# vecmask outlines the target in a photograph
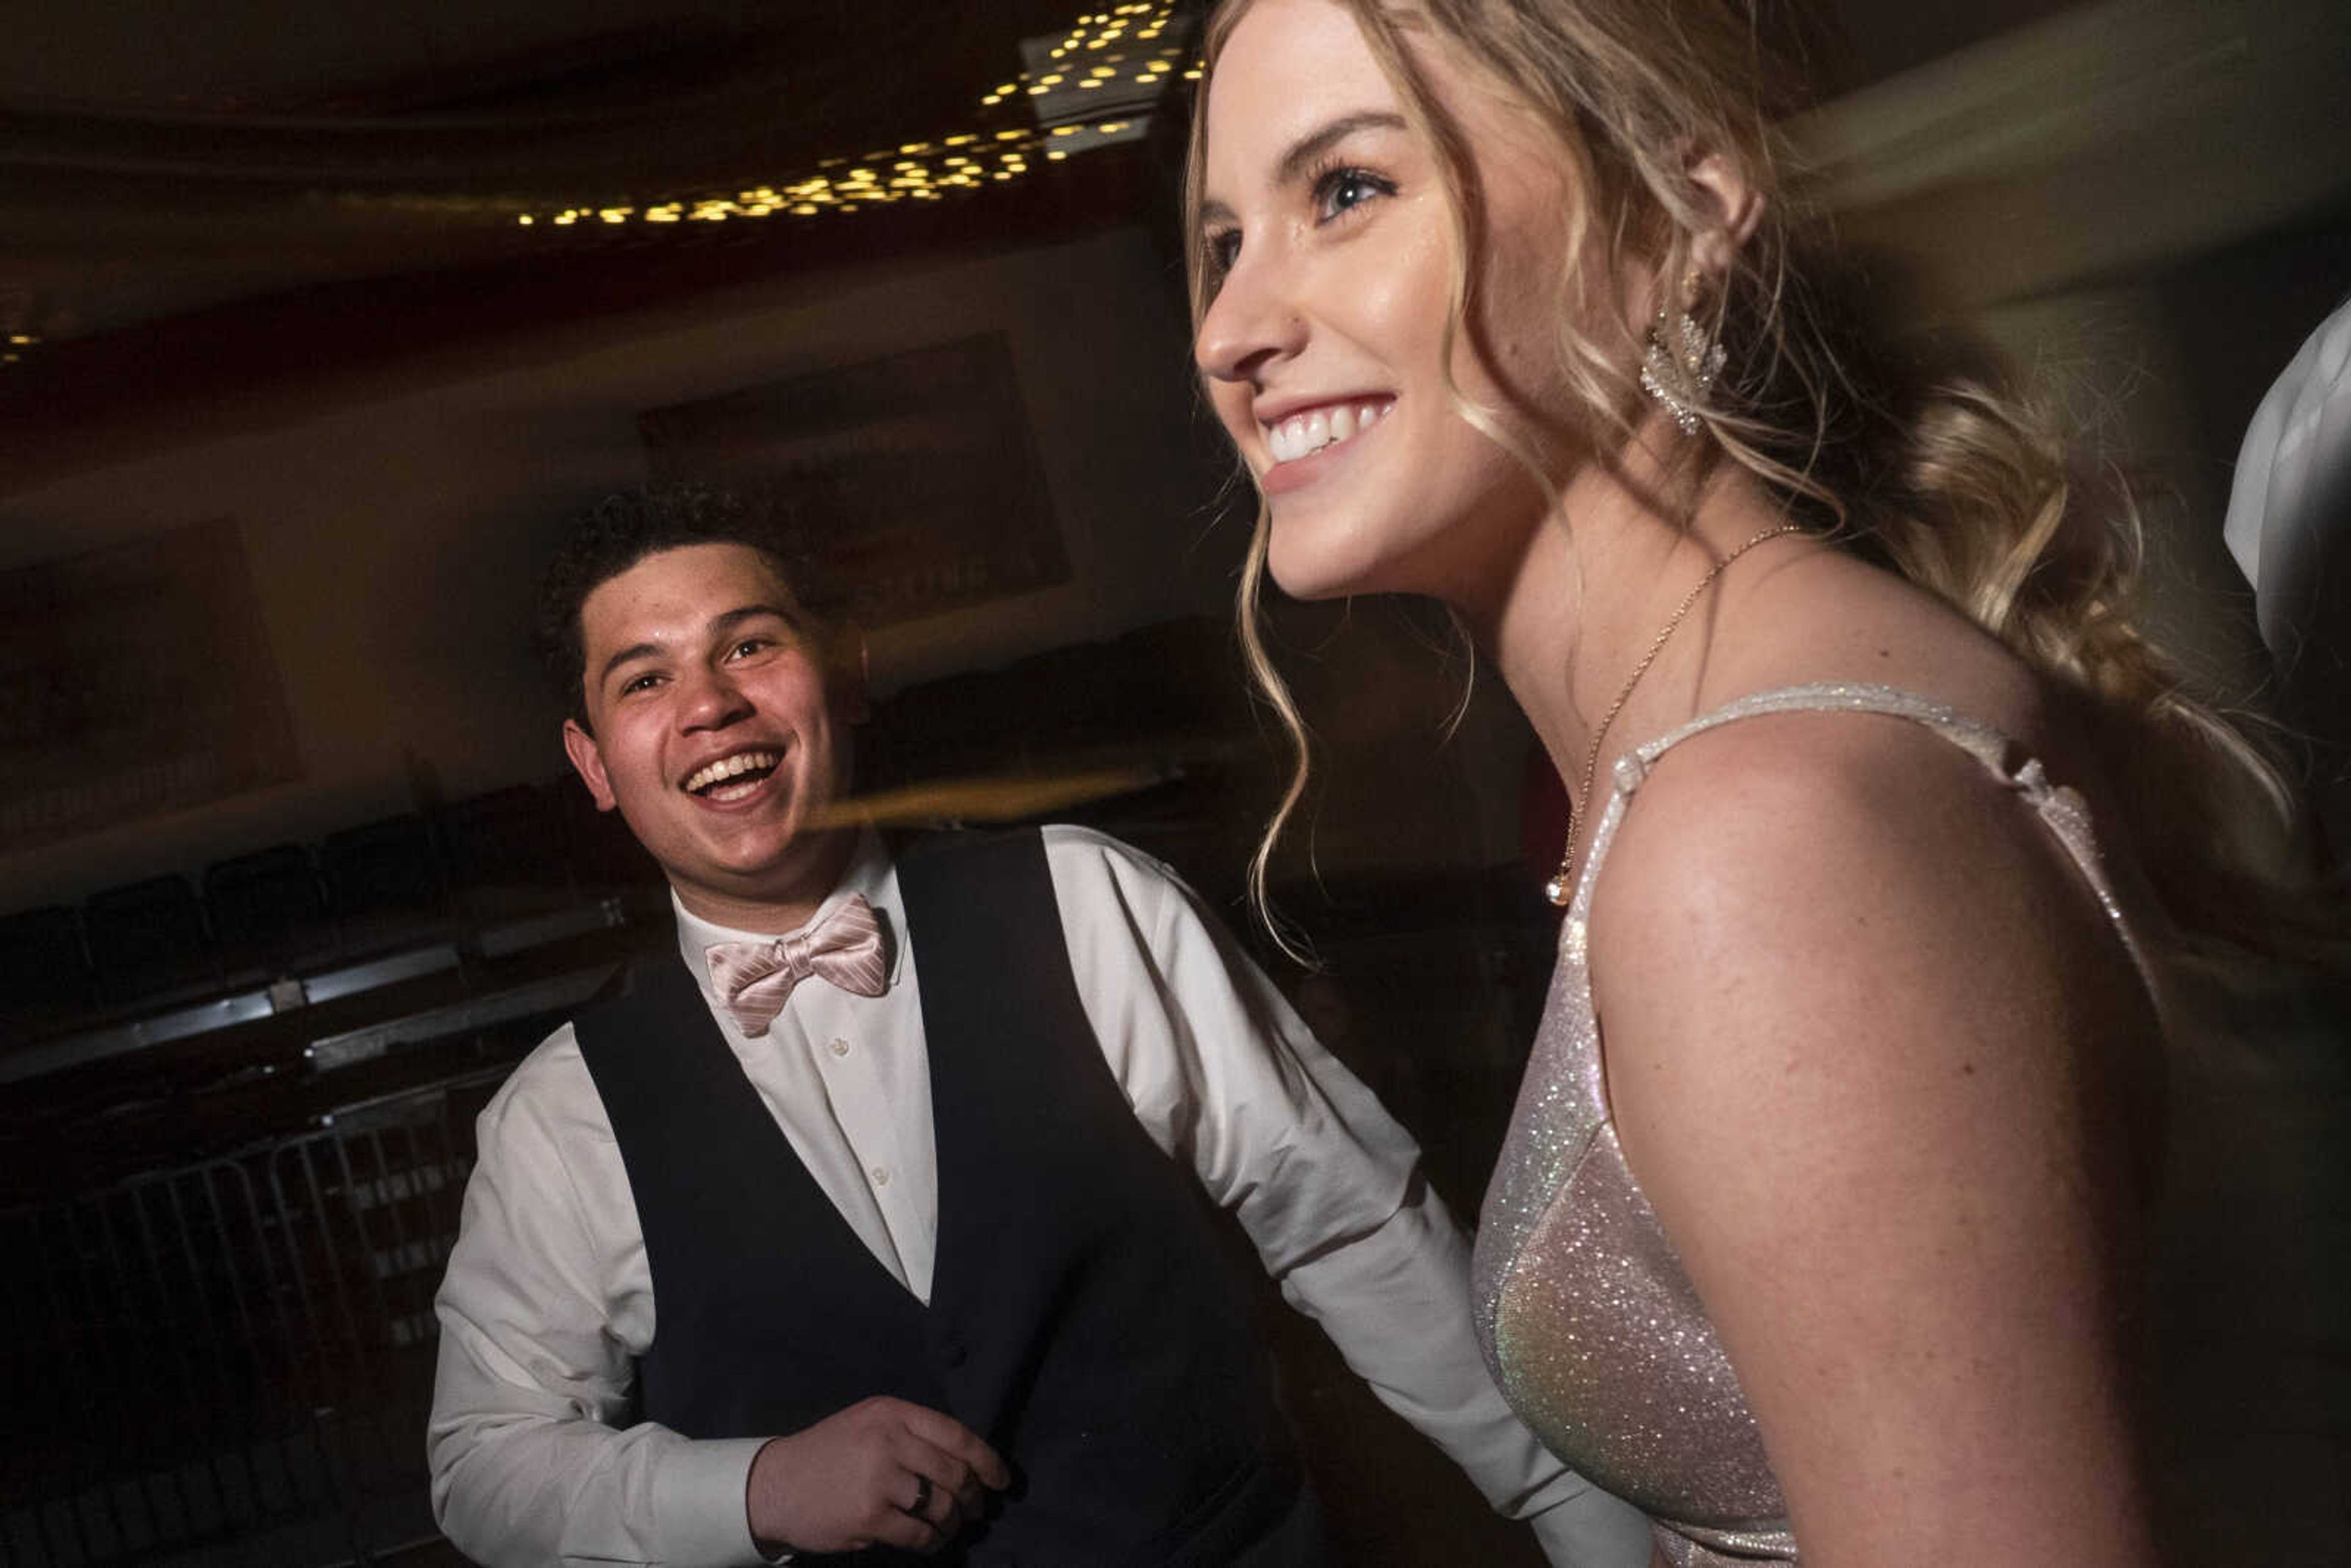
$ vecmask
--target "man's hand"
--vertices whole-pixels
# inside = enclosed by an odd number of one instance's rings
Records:
[[[937,1550],[982,1511],[987,1490],[1001,1490],[1011,1482],[1009,1467],[984,1440],[948,1416],[894,1398],[877,1396],[837,1413],[799,1433],[768,1440],[755,1458],[747,1484],[747,1509],[751,1532],[763,1552],[845,1552],[881,1543],[925,1553]]]

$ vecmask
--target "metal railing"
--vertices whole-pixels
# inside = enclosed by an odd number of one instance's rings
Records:
[[[435,1337],[432,1299],[455,1236],[472,1153],[472,1114],[507,1070],[500,1066],[338,1113],[319,1128],[227,1155],[0,1216],[0,1246],[8,1263],[0,1328],[8,1435],[0,1466],[0,1564],[26,1568],[162,1563],[280,1568],[360,1563],[431,1534],[423,1441]]]

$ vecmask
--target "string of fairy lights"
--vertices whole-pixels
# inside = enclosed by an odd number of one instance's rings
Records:
[[[982,111],[1017,103],[1029,110],[1033,122],[1009,128],[967,130],[852,156],[831,156],[790,178],[721,194],[685,196],[651,203],[586,204],[515,215],[519,226],[716,223],[737,219],[816,218],[911,201],[934,201],[1019,180],[1044,162],[1059,162],[1085,148],[1141,135],[1151,105],[1172,80],[1197,81],[1201,69],[1189,47],[1189,20],[1179,23],[1171,0],[1135,0],[1080,16],[1058,41],[1041,40],[1029,67],[978,99]]]
[[[737,220],[829,218],[905,202],[935,202],[1021,180],[1046,165],[1099,145],[1141,138],[1158,101],[1172,83],[1199,79],[1196,14],[1176,0],[1129,0],[1078,17],[1063,34],[1023,41],[1019,72],[980,96],[968,129],[853,155],[829,156],[786,178],[723,193],[683,194],[657,201],[618,200],[508,213],[525,228],[713,224]],[[38,334],[16,329],[0,344],[0,367],[16,367],[43,340]]]

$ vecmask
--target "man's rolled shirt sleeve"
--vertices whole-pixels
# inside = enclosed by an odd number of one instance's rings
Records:
[[[589,1085],[568,1024],[540,1048],[484,1111],[477,1124],[478,1160],[465,1194],[464,1223],[435,1304],[442,1333],[428,1443],[435,1513],[451,1541],[488,1568],[509,1564],[657,1563],[688,1568],[753,1568],[765,1561],[751,1541],[745,1507],[747,1476],[764,1438],[696,1441],[649,1422],[622,1428],[633,1384],[632,1357],[652,1337],[652,1301],[612,1289],[611,1260],[600,1255],[581,1220],[584,1181],[600,1203],[628,1202],[625,1176],[608,1128],[571,1122],[564,1112]]]

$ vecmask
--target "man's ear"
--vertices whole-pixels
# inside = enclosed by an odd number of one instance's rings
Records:
[[[1694,267],[1713,277],[1728,274],[1740,250],[1751,236],[1763,217],[1765,202],[1741,168],[1719,152],[1694,154],[1687,169],[1690,182],[1710,201],[1714,221],[1702,226],[1692,239],[1691,258]]]
[[[616,809],[616,800],[611,789],[599,747],[591,735],[575,720],[566,719],[563,726],[563,740],[567,754],[575,770],[585,783],[600,811],[611,811]]]

